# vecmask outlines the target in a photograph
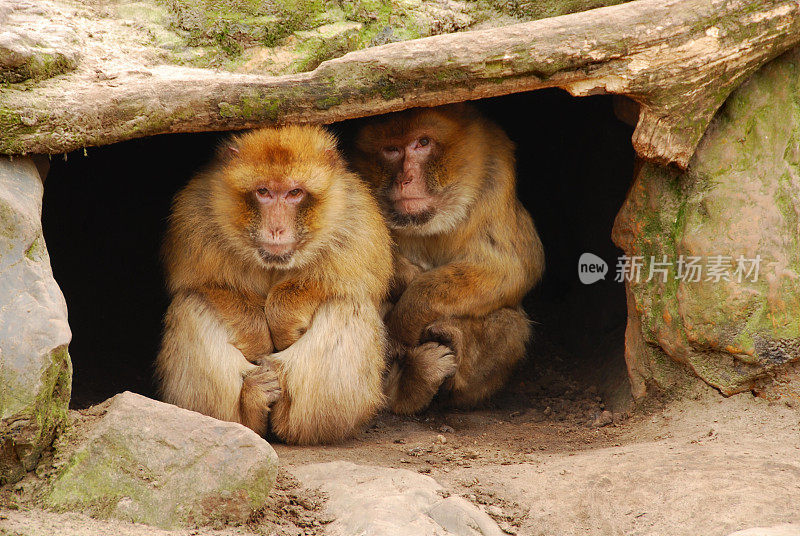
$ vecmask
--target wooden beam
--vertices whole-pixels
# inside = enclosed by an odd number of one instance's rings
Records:
[[[0,92],[0,154],[57,153],[162,133],[225,130],[298,122],[326,123],[420,106],[429,106],[559,86],[577,96],[610,93],[629,96],[642,106],[632,142],[637,154],[649,160],[686,167],[711,118],[730,92],[758,67],[800,42],[800,0],[639,0],[630,3],[499,28],[437,36],[361,50],[323,63],[315,71],[277,78],[170,66],[144,66],[117,74],[112,80],[99,80],[94,69],[83,68],[33,84],[7,84]]]

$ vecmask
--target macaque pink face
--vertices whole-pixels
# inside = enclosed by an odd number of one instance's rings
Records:
[[[288,259],[297,248],[300,237],[298,231],[298,225],[299,216],[307,196],[304,189],[294,184],[258,184],[250,194],[252,206],[257,210],[258,218],[254,221],[255,225],[251,227],[251,236],[255,242],[262,258],[267,261],[279,262]]]
[[[266,267],[284,270],[299,267],[313,258],[328,218],[325,201],[338,176],[344,171],[344,163],[335,148],[335,140],[326,135],[324,139],[310,138],[288,127],[282,131],[268,130],[235,138],[233,143],[220,148],[220,166],[212,171],[223,180],[211,182],[215,189],[211,196],[214,214],[236,240],[234,245],[244,256],[255,259]]]
[[[380,149],[380,156],[388,169],[391,179],[384,193],[392,209],[398,224],[422,224],[434,215],[436,197],[432,191],[430,181],[430,166],[436,153],[436,142],[422,130],[395,140],[391,140]]]

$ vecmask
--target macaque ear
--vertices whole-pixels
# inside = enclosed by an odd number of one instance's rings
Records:
[[[234,140],[229,140],[218,146],[217,153],[219,159],[224,162],[228,161],[239,156],[240,154],[240,149],[236,145]]]

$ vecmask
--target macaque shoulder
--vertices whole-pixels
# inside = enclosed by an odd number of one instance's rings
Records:
[[[387,292],[392,275],[392,240],[376,202],[367,189],[356,176],[342,178],[346,185],[344,199],[336,212],[336,216],[328,223],[329,247],[320,252],[319,261],[307,269],[305,273],[343,297],[353,297],[359,300],[381,300]]]

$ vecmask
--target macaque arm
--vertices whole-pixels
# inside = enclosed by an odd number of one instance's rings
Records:
[[[200,292],[204,298],[218,312],[223,323],[231,330],[232,338],[230,343],[240,350],[247,360],[253,363],[258,363],[263,357],[272,353],[274,349],[264,308],[263,300],[253,296],[248,296],[238,291],[222,287],[207,286],[202,288]]]
[[[414,279],[420,275],[423,270],[409,260],[403,255],[398,252],[394,253],[394,266],[393,277],[390,286],[389,299],[392,303],[396,303]]]
[[[273,342],[277,352],[286,349],[299,339],[307,330],[317,309],[321,303],[329,298],[328,293],[324,292],[321,284],[315,281],[291,279],[280,283],[271,290],[266,302],[266,316]]]
[[[466,261],[462,261],[445,265],[420,274],[407,288],[387,317],[387,326],[391,335],[403,344],[409,346],[417,345],[423,330],[432,322],[442,317],[453,316],[481,316],[501,307],[518,304],[524,294],[523,277],[509,271],[508,266],[504,268],[490,264],[485,266]]]

